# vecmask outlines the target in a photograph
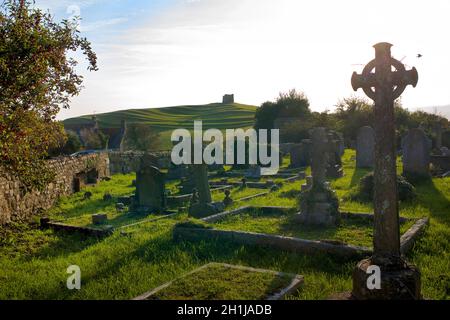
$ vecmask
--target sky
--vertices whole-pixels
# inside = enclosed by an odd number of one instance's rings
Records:
[[[415,0],[347,0],[343,1],[323,0],[72,0],[36,0],[36,5],[53,13],[58,20],[76,15],[82,18],[80,30],[91,42],[98,56],[99,72],[88,72],[81,56],[79,69],[85,78],[83,92],[72,100],[71,109],[60,112],[60,119],[86,114],[100,113],[133,108],[146,108],[219,102],[224,94],[234,93],[236,102],[255,105],[277,98],[279,92],[285,92],[293,88],[305,92],[310,101],[312,109],[316,111],[333,110],[340,99],[353,95],[363,96],[362,90],[355,94],[349,84],[353,71],[361,72],[365,64],[374,58],[373,45],[379,42],[393,43],[392,55],[410,67],[415,66],[420,74],[417,88],[408,87],[402,97],[403,105],[410,109],[439,106],[450,104],[450,42],[447,34],[450,29],[450,0],[421,1]]]

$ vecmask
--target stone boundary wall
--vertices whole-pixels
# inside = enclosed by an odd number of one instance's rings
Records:
[[[144,154],[144,152],[137,152],[132,151],[126,152],[111,151],[109,153],[111,174],[126,174],[133,173],[137,171],[142,157]],[[157,153],[150,153],[159,159],[158,167],[162,169],[168,169],[170,165],[170,152],[161,152]]]
[[[44,190],[40,191],[34,190],[30,192],[25,192],[18,179],[5,172],[0,171],[0,225],[9,223],[13,221],[27,221],[35,214],[52,207],[57,200],[62,196],[73,194],[75,188],[74,183],[75,177],[80,174],[85,176],[89,171],[96,170],[97,178],[102,178],[110,175],[109,166],[109,159],[107,153],[98,153],[74,157],[62,157],[54,159],[48,161],[48,166],[52,168],[56,174],[55,180],[47,186]]]

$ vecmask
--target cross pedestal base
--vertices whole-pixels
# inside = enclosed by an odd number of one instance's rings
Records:
[[[370,266],[375,265],[372,261],[372,259],[367,259],[358,263],[358,264],[353,273],[353,290],[352,295],[354,299],[361,300],[421,300],[421,276],[419,270],[414,266],[405,262],[401,264],[394,266],[391,265],[386,267],[379,265],[381,272],[381,289],[370,290],[367,285],[368,279],[373,274],[367,274],[367,271]]]

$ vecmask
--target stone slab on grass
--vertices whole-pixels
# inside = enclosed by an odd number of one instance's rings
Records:
[[[403,234],[400,240],[401,240],[401,245],[400,250],[402,254],[404,254],[408,253],[408,251],[412,249],[416,240],[420,237],[425,230],[425,229],[429,224],[429,218],[424,218],[419,220],[407,231],[407,232]]]
[[[61,231],[69,233],[78,233],[83,234],[87,236],[91,236],[101,238],[108,237],[114,232],[114,228],[111,226],[106,226],[102,229],[98,228],[82,227],[65,224],[57,222],[52,222],[48,219],[42,218],[41,221],[41,227],[44,229],[51,229],[57,231]]]
[[[253,245],[266,247],[291,252],[306,254],[324,253],[349,259],[361,258],[369,255],[373,252],[370,248],[343,244],[336,244],[323,241],[316,241],[283,236],[250,232],[234,231],[200,228],[177,227],[174,231],[174,238],[177,239],[193,241],[207,239],[219,239],[225,241],[230,241],[245,245]]]
[[[269,207],[244,206],[230,211],[223,212],[207,217],[200,219],[204,222],[211,223],[215,223],[228,217],[239,214],[248,212],[252,210],[258,210],[266,214],[284,214],[297,210],[293,207],[275,207],[277,206]]]
[[[252,245],[263,246],[293,252],[307,254],[314,254],[319,252],[349,259],[366,257],[372,255],[372,248],[365,246],[348,244],[340,241],[306,239],[275,234],[260,233],[238,230],[224,230],[212,228],[212,225],[229,217],[240,215],[255,209],[261,210],[263,213],[284,214],[293,210],[295,208],[281,207],[266,207],[256,208],[251,206],[248,206],[221,213],[202,219],[203,223],[212,224],[210,227],[191,226],[179,225],[174,229],[173,235],[175,239],[194,241],[205,239],[220,239],[226,241],[230,241],[246,245]],[[402,254],[406,254],[413,247],[414,243],[422,233],[428,223],[428,218],[417,220],[415,224],[405,232],[401,239],[401,248]],[[374,215],[358,213],[345,213],[344,218],[356,217],[372,221]],[[406,222],[414,219],[403,218],[402,221]]]
[[[199,268],[183,276],[154,289],[134,299],[135,300],[280,300],[289,295],[295,293],[298,288],[303,284],[303,276],[268,270],[218,263],[210,263]]]

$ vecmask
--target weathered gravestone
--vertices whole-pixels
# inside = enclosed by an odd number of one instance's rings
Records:
[[[312,180],[312,185],[305,187],[300,195],[300,213],[296,217],[297,222],[308,225],[315,225],[330,226],[338,224],[340,220],[338,199],[334,193],[329,187],[329,185],[326,181],[326,173],[329,160],[329,142],[327,132],[325,128],[316,128],[311,131],[312,141],[312,156],[311,160]]]
[[[338,153],[341,158],[344,155],[345,151],[345,143],[344,138],[342,133],[333,130],[329,130],[329,133],[333,139],[334,140],[336,141]]]
[[[443,128],[441,123],[438,122],[434,124],[433,127],[435,133],[436,139],[435,148],[436,150],[440,150],[442,147],[442,138]]]
[[[407,71],[402,63],[391,57],[391,43],[379,43],[374,46],[376,53],[375,59],[367,64],[361,75],[354,73],[352,77],[352,86],[355,91],[361,88],[375,103],[374,113],[375,117],[374,129],[375,135],[374,197],[374,252],[371,258],[361,261],[357,266],[353,275],[353,298],[360,299],[390,300],[395,299],[421,299],[421,286],[420,273],[416,268],[402,259],[400,251],[400,239],[396,160],[394,102],[401,94],[408,85],[416,86],[418,79],[416,68]],[[381,285],[377,288],[369,287],[371,277],[376,269],[381,271],[380,277]]]
[[[289,154],[290,152],[290,167],[293,168],[299,168],[303,166],[305,162],[304,159],[304,153],[302,149],[302,143],[292,144]]]
[[[306,139],[301,142],[302,143],[292,145],[290,151],[290,167],[293,168],[297,168],[306,167],[310,165],[311,163],[311,140],[307,139]]]
[[[257,165],[251,165],[249,169],[246,171],[245,176],[246,177],[248,178],[259,179],[261,178],[261,167]]]
[[[189,173],[188,169],[186,165],[176,165],[171,162],[168,170],[167,177],[168,180],[174,180],[181,179],[187,176]]]
[[[223,211],[224,208],[223,203],[212,203],[212,199],[209,185],[207,165],[205,164],[191,166],[196,188],[193,191],[193,197],[189,209],[189,216],[197,218],[201,218]]]
[[[231,194],[230,190],[225,190],[225,197],[223,201],[223,203],[225,207],[230,207],[233,203],[234,202],[232,198],[231,199]]]
[[[341,158],[343,154],[341,149],[341,145],[340,141],[338,137],[336,137],[335,133],[331,131],[327,131],[327,146],[328,146],[326,151],[328,155],[328,162],[326,172],[326,176],[330,178],[341,178],[344,174],[342,166],[342,160]]]
[[[133,205],[133,209],[139,212],[154,212],[161,213],[165,211],[166,205],[165,180],[165,174],[163,173],[150,162],[146,161],[145,155],[141,160],[140,166],[137,172],[136,187],[136,194]]]
[[[373,168],[374,164],[374,157],[375,135],[374,131],[371,126],[366,126],[359,129],[357,134],[356,151],[356,168]]]
[[[431,140],[427,138],[424,132],[419,128],[409,130],[408,134],[402,139],[402,147],[403,169],[403,176],[420,177],[428,177],[430,174],[430,154],[432,146]]]

